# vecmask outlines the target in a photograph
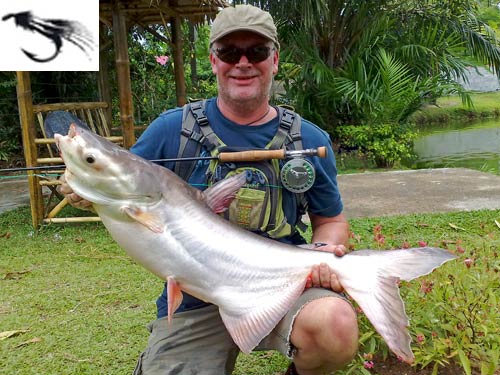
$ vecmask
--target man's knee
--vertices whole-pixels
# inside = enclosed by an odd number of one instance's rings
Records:
[[[317,364],[321,362],[333,362],[330,367],[337,369],[342,367],[349,363],[356,354],[358,347],[358,328],[356,315],[352,307],[348,302],[340,298],[330,297],[315,300],[306,305],[297,317],[294,326],[292,333],[292,342],[298,349],[301,359],[309,359]]]

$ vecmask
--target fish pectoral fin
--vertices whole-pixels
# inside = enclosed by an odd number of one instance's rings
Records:
[[[217,213],[221,213],[227,210],[229,206],[234,199],[238,190],[246,184],[246,173],[240,173],[218,182],[204,191],[204,198],[206,203],[213,212]]]
[[[159,217],[149,212],[146,212],[137,207],[132,207],[127,206],[122,208],[122,210],[127,216],[143,225],[152,231],[156,233],[162,233],[164,229],[163,228],[163,224]]]
[[[168,310],[167,314],[168,318],[168,323],[170,324],[174,313],[182,303],[183,297],[182,291],[174,276],[169,276],[167,279],[167,290]]]
[[[219,307],[219,311],[224,324],[234,341],[243,353],[250,353],[262,340],[266,336],[271,332],[285,315],[302,293],[304,289],[306,278],[302,281],[297,283],[286,290],[264,296],[251,296],[245,301],[252,300],[251,306],[257,306],[249,310],[243,308],[238,312],[232,312]]]

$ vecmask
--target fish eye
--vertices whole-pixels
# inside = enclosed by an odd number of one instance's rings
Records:
[[[96,160],[94,155],[90,154],[88,155],[87,155],[85,159],[87,163],[92,164],[96,161],[94,160]]]

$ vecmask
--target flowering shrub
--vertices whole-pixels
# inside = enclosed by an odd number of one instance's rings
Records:
[[[167,63],[170,59],[170,57],[165,55],[161,55],[163,56],[155,56],[156,62],[163,66],[164,65],[168,64]]]

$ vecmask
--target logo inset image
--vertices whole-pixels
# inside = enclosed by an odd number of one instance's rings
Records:
[[[93,50],[94,43],[91,34],[83,24],[77,21],[73,21],[60,19],[43,19],[33,16],[30,11],[15,13],[10,13],[2,17],[3,22],[13,18],[16,26],[20,27],[29,31],[36,32],[51,40],[55,46],[55,51],[50,57],[39,57],[35,54],[26,50],[21,47],[21,49],[27,57],[36,62],[42,63],[51,61],[57,57],[61,51],[63,43],[63,39],[68,41],[76,46],[88,56],[87,50]]]

